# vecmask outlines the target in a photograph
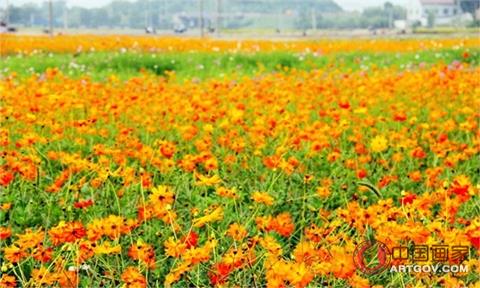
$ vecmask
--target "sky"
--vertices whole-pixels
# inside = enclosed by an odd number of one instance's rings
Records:
[[[366,7],[376,6],[380,6],[387,2],[386,0],[333,0],[338,4],[345,10],[350,11],[355,10],[359,10],[359,11]],[[407,1],[408,0],[392,0],[388,1],[390,2],[397,5],[406,5]]]
[[[333,0],[336,2],[345,10],[351,11],[353,10],[357,10],[359,11],[366,7],[373,6],[379,6],[383,4],[387,0]],[[96,7],[100,7],[107,4],[113,0],[67,0],[69,6],[80,6],[90,8]],[[8,1],[12,4],[16,5],[20,5],[26,3],[41,3],[45,0],[0,0],[0,3]],[[390,0],[393,4],[405,5],[408,0]]]

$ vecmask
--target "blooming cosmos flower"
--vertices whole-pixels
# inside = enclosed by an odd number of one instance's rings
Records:
[[[384,136],[380,135],[375,137],[371,140],[370,146],[372,151],[377,153],[384,152],[388,147],[388,142],[386,138]]]

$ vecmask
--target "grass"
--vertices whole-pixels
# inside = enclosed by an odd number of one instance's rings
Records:
[[[49,68],[55,67],[69,76],[76,78],[88,76],[95,80],[102,80],[114,74],[121,79],[127,79],[139,75],[144,71],[164,77],[168,71],[174,71],[178,79],[196,79],[221,78],[227,75],[251,76],[261,72],[273,72],[288,69],[308,70],[323,68],[336,68],[347,71],[361,69],[365,70],[374,67],[395,67],[403,69],[416,66],[422,63],[426,65],[440,63],[449,64],[455,61],[467,62],[474,65],[478,65],[480,61],[480,49],[472,49],[468,50],[469,57],[464,57],[465,49],[447,49],[436,51],[423,51],[411,53],[368,53],[364,52],[342,53],[322,56],[311,54],[298,54],[283,52],[248,54],[212,53],[171,53],[155,54],[128,52],[124,53],[117,52],[113,53],[101,52],[83,53],[78,55],[66,54],[39,54],[30,56],[14,55],[4,57],[0,64],[0,74],[6,76],[13,72],[22,77],[26,77],[34,73],[43,73]]]

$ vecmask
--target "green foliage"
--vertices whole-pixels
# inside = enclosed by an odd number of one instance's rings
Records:
[[[316,17],[317,28],[326,29],[368,28],[386,28],[390,26],[394,20],[405,19],[406,10],[401,6],[395,6],[388,2],[383,6],[366,8],[362,13],[354,12],[345,12],[325,13],[325,11],[317,10]],[[296,27],[300,29],[307,29],[312,28],[312,15],[310,10],[304,13],[296,22]]]
[[[480,20],[475,20],[467,26],[471,27],[469,28],[476,28],[480,27]]]
[[[459,0],[459,3],[461,8],[464,12],[469,13],[471,14],[474,20],[474,22],[478,20],[476,16],[477,16],[476,12],[480,7],[480,0]]]
[[[427,65],[440,62],[447,64],[457,61],[467,62],[472,65],[478,65],[480,61],[480,49],[470,49],[468,58],[463,57],[463,50],[448,49],[437,51],[427,51],[412,53],[400,53],[396,54],[356,52],[352,53],[341,53],[323,56],[316,56],[312,54],[298,54],[283,52],[248,54],[210,53],[165,53],[161,54],[105,52],[84,53],[77,56],[69,54],[41,54],[29,56],[14,55],[6,57],[0,63],[0,75],[7,75],[14,71],[21,76],[27,76],[33,73],[43,73],[46,69],[56,67],[65,74],[74,77],[81,77],[88,76],[100,81],[114,74],[124,80],[143,72],[152,73],[164,77],[168,71],[174,71],[178,79],[196,78],[201,79],[220,77],[233,74],[239,76],[273,72],[281,70],[286,67],[299,70],[326,69],[341,69],[346,71],[350,70],[369,69],[373,67],[390,67],[394,66],[400,68],[414,67],[422,63]]]
[[[428,11],[427,25],[431,28],[435,26],[435,13],[432,11]]]

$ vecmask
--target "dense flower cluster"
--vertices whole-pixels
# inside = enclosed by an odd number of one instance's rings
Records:
[[[0,81],[0,152],[0,203],[1,287],[31,286],[91,287],[124,285],[128,287],[236,285],[277,287],[336,286],[369,287],[375,285],[433,286],[437,284],[453,287],[478,285],[480,237],[478,155],[480,147],[478,123],[480,99],[479,68],[456,64],[402,71],[392,68],[353,72],[331,71],[290,71],[239,80],[175,81],[146,75],[123,82],[113,77],[104,82],[92,82],[87,79],[69,79],[53,68],[42,75],[20,80],[12,76]],[[408,273],[368,277],[356,269],[353,255],[356,245],[372,236],[388,246],[440,244],[468,246],[470,258],[464,260],[471,270],[466,274],[442,274]],[[111,50],[136,41],[142,49],[162,43],[159,39],[118,37],[118,45],[92,43]],[[172,45],[177,49],[183,45],[207,50],[221,44],[229,48],[234,43],[209,41],[202,43],[174,40]],[[71,44],[50,49],[70,51],[90,39],[71,37]],[[263,45],[299,47],[306,49],[310,44],[259,43]],[[391,40],[365,46],[394,47]],[[407,42],[399,49],[412,49],[421,42]],[[45,41],[44,46],[56,43],[30,37],[28,41]],[[341,41],[331,49],[344,49]],[[248,42],[241,45],[252,48],[255,42]]]
[[[53,37],[27,35],[1,35],[0,40],[0,55],[16,53],[30,54],[44,51],[66,53],[64,52],[76,53],[94,51],[115,51],[182,52],[186,51],[207,52],[261,52],[278,51],[309,52],[321,54],[340,52],[366,51],[373,52],[410,52],[433,49],[480,47],[480,39],[473,37],[462,39],[365,39],[326,40],[284,41],[260,40],[239,40],[198,39],[178,37],[160,37],[116,35],[109,36],[101,35],[61,35]]]

